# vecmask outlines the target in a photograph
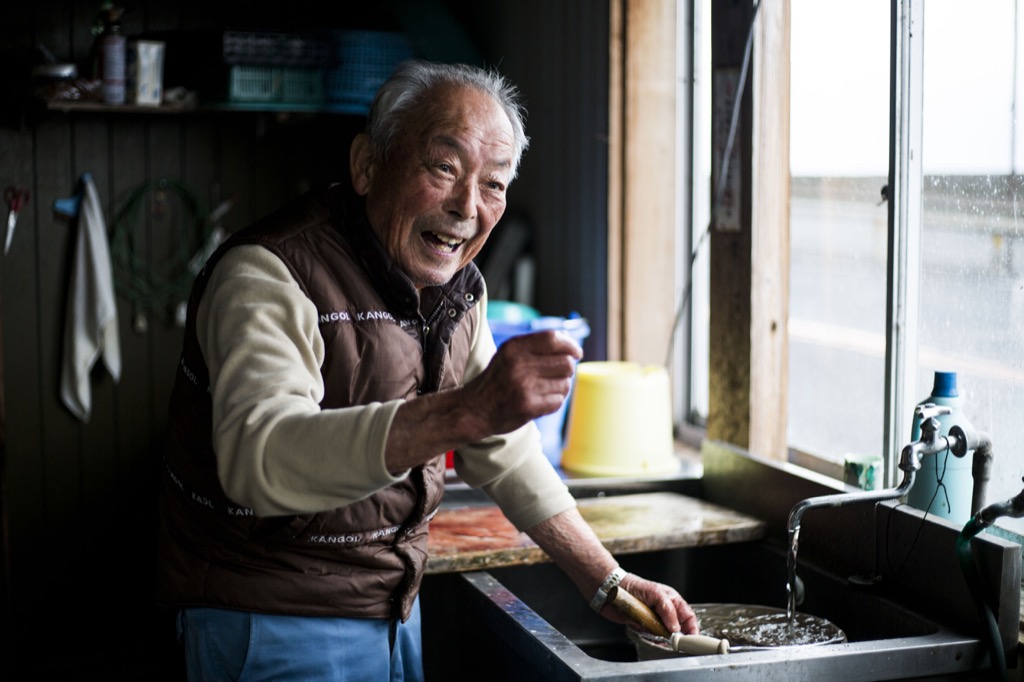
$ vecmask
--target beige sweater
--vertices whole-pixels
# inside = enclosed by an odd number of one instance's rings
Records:
[[[280,259],[261,246],[245,245],[230,249],[214,270],[197,312],[198,339],[209,369],[213,402],[213,430],[219,477],[226,493],[237,503],[250,506],[260,515],[311,513],[344,506],[404,478],[390,475],[383,457],[391,421],[402,400],[326,410],[318,406],[325,393],[320,368],[324,358],[324,343],[319,331],[317,311]],[[489,438],[456,451],[456,472],[465,483],[483,489],[521,531],[575,505],[574,499],[541,450],[539,433],[532,421],[514,432]],[[491,335],[485,331],[475,337],[464,380],[469,382],[485,368],[496,349]],[[480,302],[480,320],[486,319],[486,298]]]

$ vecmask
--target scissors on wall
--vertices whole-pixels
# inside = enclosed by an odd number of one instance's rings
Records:
[[[29,201],[30,197],[30,192],[24,188],[12,186],[7,186],[4,193],[4,198],[8,208],[8,213],[7,226],[4,244],[4,255],[8,253],[13,237],[19,213]]]

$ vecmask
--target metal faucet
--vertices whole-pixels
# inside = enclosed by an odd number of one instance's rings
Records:
[[[920,470],[922,457],[939,453],[949,449],[956,457],[963,457],[969,451],[981,448],[991,451],[991,442],[987,435],[972,431],[969,435],[961,426],[953,426],[945,437],[938,435],[941,425],[936,417],[952,412],[950,407],[928,404],[915,407],[915,416],[921,419],[921,434],[920,439],[904,446],[898,468],[904,473],[900,484],[893,488],[874,491],[860,491],[853,493],[840,493],[809,498],[797,503],[790,512],[788,519],[788,528],[791,535],[799,528],[802,516],[810,509],[842,506],[853,503],[876,502],[899,498],[907,494],[914,484],[916,473]]]
[[[789,552],[787,556],[789,603],[789,611],[793,614],[796,604],[802,601],[802,592],[795,573],[800,526],[803,515],[810,509],[837,507],[855,503],[876,502],[900,498],[907,494],[914,484],[916,473],[920,470],[922,457],[939,453],[949,449],[956,457],[962,457],[972,450],[980,450],[991,457],[991,441],[987,435],[972,430],[970,434],[959,425],[951,427],[946,436],[939,436],[941,425],[937,417],[951,413],[951,407],[934,405],[929,403],[915,407],[915,417],[921,421],[921,434],[918,440],[908,444],[902,450],[898,467],[904,473],[901,482],[894,488],[872,491],[860,491],[853,493],[839,493],[808,498],[797,503],[790,512],[787,523]]]
[[[1024,517],[1024,489],[1015,496],[1000,502],[993,503],[977,511],[965,527],[965,533],[972,536],[991,525],[999,518],[1005,517],[1016,518]]]

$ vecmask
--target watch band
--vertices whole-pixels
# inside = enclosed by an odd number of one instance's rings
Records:
[[[627,574],[625,570],[620,567],[616,567],[606,578],[598,589],[595,595],[591,601],[590,606],[595,612],[599,613],[607,603],[608,595],[612,588],[616,587]]]

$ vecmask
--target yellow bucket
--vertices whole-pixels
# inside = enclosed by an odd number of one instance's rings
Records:
[[[663,474],[676,472],[681,465],[674,452],[669,376],[665,367],[627,362],[589,361],[578,364],[568,419],[566,442],[560,463],[565,470],[589,476],[618,476]]]

